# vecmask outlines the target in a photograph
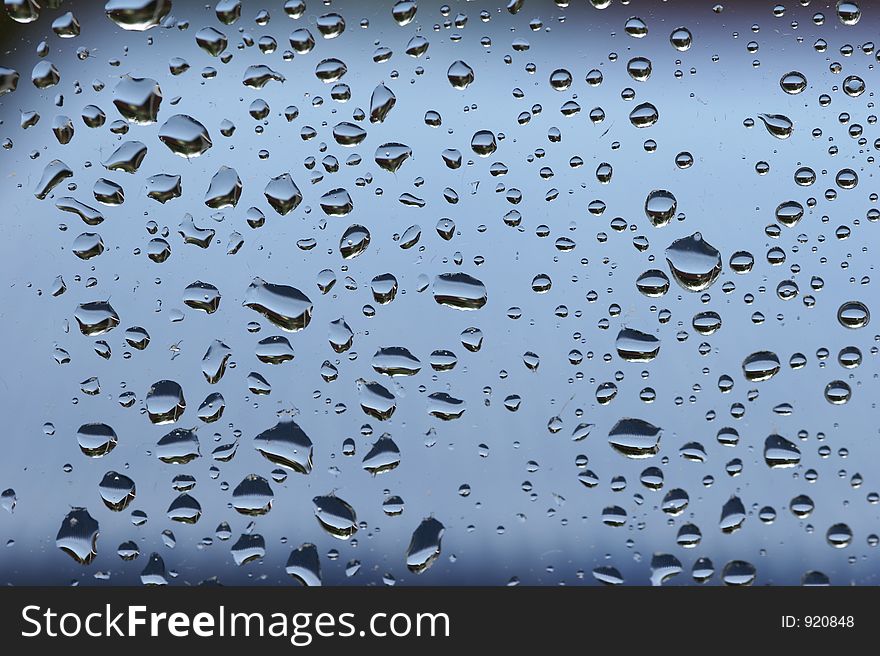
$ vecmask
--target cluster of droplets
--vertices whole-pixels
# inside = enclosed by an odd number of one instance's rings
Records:
[[[238,127],[217,107],[217,116],[194,116],[177,108],[185,98],[168,94],[172,79],[190,74],[191,63],[179,55],[169,59],[167,73],[148,63],[138,67],[154,77],[136,72],[117,74],[107,92],[99,79],[92,83],[92,91],[107,102],[82,106],[78,120],[60,112],[51,122],[52,141],[45,149],[50,160],[36,172],[30,192],[38,202],[74,216],[86,224],[86,230],[71,240],[63,223],[61,233],[72,254],[92,267],[115,248],[98,232],[105,221],[122,221],[127,197],[140,193],[152,204],[143,244],[135,250],[153,276],[170,269],[173,280],[179,262],[192,262],[200,274],[179,282],[176,299],[187,309],[158,309],[176,325],[194,313],[205,313],[199,352],[204,395],[187,388],[189,407],[180,382],[159,378],[141,390],[125,390],[118,395],[119,406],[139,409],[144,421],[161,428],[146,450],[163,465],[162,471],[189,471],[200,458],[211,458],[210,478],[220,479],[224,464],[234,460],[242,447],[259,455],[266,471],[244,475],[238,484],[222,481],[220,487],[231,511],[248,518],[247,528],[231,543],[230,552],[236,566],[262,561],[268,551],[264,536],[255,532],[262,518],[286,503],[297,503],[287,477],[309,476],[320,466],[338,473],[338,465],[319,461],[320,444],[329,440],[319,421],[280,409],[275,423],[249,435],[230,422],[231,440],[215,432],[213,446],[204,426],[218,425],[225,412],[241,413],[227,390],[225,376],[247,358],[211,332],[211,322],[242,310],[248,313],[247,332],[254,335],[253,354],[258,364],[243,376],[247,403],[258,408],[263,398],[276,399],[271,379],[280,364],[288,377],[304,376],[297,357],[297,336],[323,331],[327,355],[318,372],[328,390],[346,383],[361,412],[360,435],[371,443],[365,448],[350,436],[341,441],[339,454],[350,458],[363,449],[360,468],[375,478],[403,466],[403,453],[415,451],[403,433],[414,430],[399,418],[405,409],[421,402],[421,416],[427,424],[425,447],[433,447],[448,424],[450,440],[467,440],[474,425],[462,426],[480,405],[491,406],[493,389],[486,385],[483,400],[469,400],[441,375],[457,368],[479,377],[481,367],[495,366],[475,359],[487,340],[505,340],[496,330],[478,326],[511,295],[503,280],[476,272],[491,255],[475,254],[469,262],[462,252],[472,247],[460,236],[475,225],[477,234],[488,232],[482,216],[455,214],[463,198],[491,185],[506,207],[499,224],[513,233],[527,235],[527,192],[504,183],[518,162],[509,165],[500,159],[519,134],[488,127],[471,118],[478,105],[464,105],[464,120],[436,108],[445,104],[425,93],[419,106],[404,105],[404,82],[397,71],[370,81],[367,95],[360,95],[348,69],[361,63],[330,56],[334,40],[356,28],[356,22],[326,5],[312,14],[303,0],[283,2],[283,16],[293,22],[286,44],[268,33],[255,39],[241,25],[247,20],[241,0],[219,0],[213,8],[212,24],[191,31],[189,22],[175,17],[170,0],[109,0],[103,8],[106,18],[124,31],[146,32],[151,46],[153,32],[173,29],[197,45],[199,61],[209,62],[201,71],[202,82],[218,78],[241,94],[257,136],[275,127],[276,116],[299,129],[285,136],[291,156],[260,149],[256,157],[273,162],[274,174],[260,177],[246,160],[246,144],[236,138]],[[698,298],[703,305],[712,304],[716,283],[727,296],[737,288],[733,282],[722,278],[725,269],[739,277],[755,276],[756,258],[751,252],[733,247],[723,255],[721,247],[733,242],[715,222],[687,216],[689,194],[651,185],[638,198],[640,216],[628,220],[618,216],[609,221],[612,232],[634,231],[633,245],[638,253],[647,253],[648,269],[623,273],[663,326],[673,321],[673,311],[655,306],[662,299]],[[398,0],[390,9],[391,21],[410,35],[402,53],[416,62],[415,78],[436,68],[443,82],[431,94],[469,101],[486,81],[477,62],[448,56],[429,32],[449,31],[451,44],[459,43],[470,18],[441,6],[442,23],[419,23],[427,12],[411,0]],[[590,412],[602,417],[601,409],[619,407],[629,362],[643,366],[642,379],[648,379],[655,367],[674,366],[674,344],[661,340],[662,331],[646,325],[629,325],[626,309],[614,302],[598,323],[599,331],[615,327],[614,352],[601,357],[607,365],[618,358],[620,370],[587,378],[580,370],[569,382],[591,386]],[[647,135],[642,146],[647,154],[661,148],[653,136],[668,110],[642,98],[667,63],[638,52],[643,40],[665,23],[651,24],[634,15],[622,23],[628,55],[625,68],[627,86],[619,93],[625,109],[620,116],[628,134]],[[360,534],[374,535],[380,530],[357,516],[365,514],[363,505],[333,488],[311,498],[314,517],[323,534],[292,549],[285,567],[286,573],[305,586],[321,584],[321,557],[316,544],[324,534],[356,546]],[[369,361],[368,375],[346,375],[357,356],[356,343],[375,329],[367,322],[388,306],[389,313],[420,295],[432,300],[430,308],[413,311],[405,326],[414,331],[438,306],[454,340],[464,351],[440,347],[423,352],[403,344],[406,334],[386,334],[387,344],[376,349]],[[601,446],[624,461],[657,459],[664,466],[669,463],[669,449],[676,449],[684,461],[705,463],[711,450],[698,440],[660,439],[670,432],[626,410],[609,423]],[[111,359],[118,327],[122,326],[124,358],[132,357],[128,348],[153,354],[158,348],[147,330],[113,306],[125,307],[113,298],[80,298],[70,307],[75,325],[100,359]],[[278,254],[292,260],[289,277],[264,279],[260,259],[269,259],[264,246],[248,251],[260,238],[247,239],[244,235],[272,232],[277,226],[296,221],[316,225],[318,230],[334,233],[334,246],[327,251],[333,267],[324,267],[309,279],[307,254],[324,241],[305,234]],[[808,137],[793,111],[783,114],[771,105],[808,92],[814,87],[804,74],[794,69],[782,75],[762,101],[770,105],[741,123],[747,130],[757,124],[755,117],[773,139],[755,148],[776,148]],[[633,495],[637,506],[648,502],[644,495],[665,490],[655,504],[666,518],[688,519],[676,527],[675,546],[689,550],[702,544],[703,534],[688,510],[692,495],[680,487],[667,486],[665,469],[652,464],[643,468],[638,478],[645,491]],[[760,282],[774,285],[776,296],[785,303],[801,297],[804,306],[833,317],[842,335],[868,326],[871,314],[864,299],[853,299],[831,309],[817,299],[825,281],[815,275],[807,288],[799,283],[800,265],[791,265],[791,277]],[[569,64],[549,70],[542,82],[549,92],[541,96],[559,103],[559,120],[581,121],[581,104],[591,91],[610,84],[610,65],[582,71]],[[56,539],[57,548],[88,566],[98,555],[98,511],[75,506],[64,517]],[[563,257],[577,250],[587,254],[582,264],[601,259],[609,234],[598,233],[596,251],[584,240],[577,242],[572,235],[557,237],[547,270],[528,273],[530,291],[542,302],[566,284],[563,276],[547,273]],[[431,515],[412,523],[409,546],[398,557],[411,573],[421,574],[439,559],[445,525]],[[718,393],[729,393],[739,380],[763,384],[777,376],[786,377],[784,357],[766,347],[740,353],[741,370],[718,376]],[[803,430],[794,441],[774,430],[748,437],[763,450],[764,462],[771,470],[794,469],[807,481],[818,476],[814,468],[801,472],[801,450],[809,435]],[[82,187],[83,173],[63,161],[66,146],[77,143],[77,132],[81,129],[111,132],[114,141],[92,175],[91,187]],[[435,235],[418,224],[371,217],[386,191],[376,183],[392,188],[406,175],[415,175],[411,186],[397,197],[401,216],[426,216],[443,206],[436,222],[434,231],[441,242],[461,248],[448,255],[434,248]],[[863,352],[852,343],[839,349],[840,378],[818,381],[817,396],[832,406],[846,405],[853,395],[854,371],[862,365]],[[336,104],[318,127],[306,124],[297,105],[275,106],[280,97],[292,97],[288,90],[307,76],[309,84],[318,84]],[[128,435],[105,423],[86,419],[74,433],[80,452],[89,459],[101,459],[125,444]],[[98,483],[99,498],[107,512],[122,513],[152,481],[141,480],[137,488],[133,474],[107,470]],[[179,525],[197,525],[205,512],[198,498],[194,474],[175,474],[171,484],[175,495],[167,506],[166,517]],[[46,58],[50,47],[41,45],[30,76],[34,88],[44,94],[57,92],[55,107],[65,108],[64,88],[76,74],[75,62],[64,68]],[[777,240],[785,231],[818,219],[818,198],[780,198],[765,235]],[[717,528],[722,536],[735,534],[753,514],[768,525],[776,519],[776,509],[746,504],[740,487],[721,504]],[[578,421],[573,428],[567,425],[565,404],[560,408],[540,408],[548,417],[546,427],[551,439],[566,428],[573,442],[596,448],[593,421],[581,407],[572,412]],[[224,247],[230,258],[245,252],[245,263],[233,265],[249,273],[237,289],[202,280],[212,276],[199,258]],[[445,187],[438,193],[414,170],[420,158],[438,160],[450,171],[462,170],[472,177],[485,169],[488,179],[458,182],[464,188]],[[502,381],[515,366],[535,373],[554,345],[544,344],[547,355],[521,348],[512,340],[503,346]],[[358,268],[364,254],[374,256],[368,267],[382,266],[383,249],[412,253],[419,272],[414,280],[379,269]],[[596,194],[616,188],[615,164],[598,155],[580,184]],[[854,160],[832,173],[835,184],[823,194],[826,201],[859,188],[859,178],[870,174]],[[684,570],[679,557],[650,546],[651,583],[659,584]],[[679,25],[663,36],[665,49],[679,67],[696,40],[689,28]],[[730,585],[750,584],[757,579],[757,567],[748,560],[731,559],[721,568],[720,579]],[[697,311],[687,322],[705,340],[722,329],[723,318],[718,308]],[[353,292],[360,288],[362,275],[369,299],[359,315],[344,316],[334,303],[342,289]],[[44,10],[33,0],[3,0],[7,15],[21,24],[37,21]],[[140,576],[144,584],[167,584],[169,575],[162,556],[157,551],[148,556]],[[633,525],[634,513],[618,503],[596,510],[596,519],[608,527]],[[55,15],[51,27],[59,39],[80,39],[81,22],[72,11]],[[839,91],[854,102],[871,96],[861,75],[849,74],[840,82]],[[798,162],[793,174],[794,192],[811,186],[828,173]],[[564,230],[564,217],[548,204],[546,223],[537,224],[533,232],[540,240]],[[576,456],[577,480],[585,489],[598,488],[605,478],[590,470],[588,456]],[[589,123],[599,128],[603,137],[612,129],[617,111],[596,106],[587,113]],[[834,548],[846,548],[853,540],[853,530],[843,522],[828,527],[825,540]],[[264,56],[275,56],[273,63],[233,68],[238,52],[255,45]],[[450,144],[438,153],[423,145],[419,131],[427,133],[447,125]],[[574,337],[580,344],[562,355],[575,368],[596,355],[579,350],[589,340],[580,324]],[[18,89],[20,74],[12,68],[0,67],[0,96],[5,102]],[[856,3],[840,1],[835,7],[841,25],[857,25],[862,12]],[[626,581],[617,566],[603,565],[593,568],[592,577],[603,584],[619,584]],[[700,583],[715,577],[715,565],[704,555],[693,560],[691,577]],[[800,495],[787,504],[791,513],[800,520],[809,518],[815,505],[807,495]],[[404,514],[403,498],[385,489],[382,511],[387,518]],[[698,159],[684,149],[673,155],[670,165],[684,177]],[[377,40],[372,54],[363,53],[365,59],[381,65],[400,55]],[[742,450],[722,467],[724,475],[735,479],[750,463]],[[727,426],[716,431],[719,446],[734,449],[740,445],[739,430]],[[523,131],[545,111],[537,102],[527,111],[515,112],[515,122]],[[603,218],[609,205],[597,198],[589,202],[579,222]],[[582,292],[586,276],[574,275],[569,289],[592,305],[600,298],[597,291]],[[506,412],[515,413],[529,403],[529,395],[509,393],[501,403]],[[124,562],[140,558],[140,547],[135,539],[121,543],[116,552]],[[509,66],[514,55],[531,51],[529,40],[518,35],[502,59]],[[145,176],[147,168],[170,151],[180,165]],[[848,113],[838,118],[861,147],[867,143],[862,126],[853,124]],[[234,533],[226,520],[201,545],[233,540]],[[570,316],[585,321],[587,313],[559,304],[551,312],[560,322]],[[102,396],[98,376],[90,376],[81,382],[79,392],[89,396]],[[204,166],[209,178],[204,192],[190,188],[195,166]],[[791,254],[775,245],[765,255],[769,266],[781,266]],[[637,393],[645,409],[664,394],[647,385]],[[546,134],[549,149],[562,142],[568,130],[551,125]],[[38,112],[21,111],[20,130],[29,130],[41,121]],[[60,274],[47,290],[52,298],[62,297],[69,289]],[[267,31],[274,12],[261,8],[253,19],[256,26]],[[516,304],[500,311],[506,320],[516,321],[529,312]],[[70,351],[56,343],[52,356],[61,366],[71,363]],[[12,514],[18,500],[14,489],[3,491],[2,506]],[[807,356],[795,352],[787,362],[793,372],[806,367]],[[320,110],[326,101],[319,94],[303,93],[312,110]],[[816,585],[829,579],[819,571],[806,572],[803,582]],[[563,176],[549,165],[539,168],[541,182]],[[610,490],[618,492],[627,488],[625,475],[611,476]],[[170,528],[161,532],[162,544],[172,549],[178,540]],[[476,317],[462,330],[451,316],[457,312]],[[133,526],[146,524],[147,514],[137,509],[129,512]],[[577,154],[567,162],[575,174],[588,163]],[[503,10],[518,19],[524,3],[512,1]],[[746,412],[743,403],[731,404],[731,418],[740,420]],[[356,576],[361,563],[355,558],[346,565],[345,576]],[[566,193],[552,187],[542,199],[549,204]],[[541,147],[528,156],[528,164],[547,157],[548,151]],[[345,117],[336,115],[351,101],[364,103]],[[791,404],[782,403],[773,410],[780,417],[792,414]],[[768,175],[771,165],[763,160],[754,165],[758,175]],[[546,28],[537,17],[528,23],[528,30],[537,33]],[[513,100],[525,99],[525,83],[512,89]],[[471,484],[461,484],[456,493],[464,499],[472,494]],[[684,342],[689,337],[683,320],[674,340]],[[498,19],[488,9],[478,14],[482,24]],[[182,340],[171,345],[172,361],[185,348]],[[476,447],[481,458],[489,457],[489,446],[483,441]],[[709,340],[697,347],[701,357],[713,351]],[[98,56],[78,48],[77,62]],[[527,63],[524,70],[529,77],[537,73],[537,64]],[[487,53],[494,53],[490,37],[480,40]],[[594,9],[605,10],[611,2],[592,0]],[[868,209],[868,222],[877,221],[880,210]],[[849,237],[849,228],[841,227],[836,236],[841,240]],[[818,101],[824,108],[833,101],[823,92]],[[510,111],[505,98],[492,112]],[[349,409],[339,401],[332,410],[340,415]],[[749,402],[758,398],[760,386],[748,391]],[[81,285],[86,291],[99,283],[95,277]],[[534,495],[532,482],[524,481],[521,490]],[[677,238],[671,235],[681,222],[687,227]],[[74,96],[83,92],[78,80],[71,85]],[[764,316],[755,311],[752,324],[763,324]],[[536,461],[528,461],[529,473],[541,470]],[[708,489],[716,479],[706,474],[702,482]],[[45,436],[55,435],[53,424],[44,425]],[[187,211],[175,212],[185,200],[192,201]],[[381,126],[396,124],[392,138]],[[5,150],[15,150],[12,138],[3,142]],[[467,125],[467,134],[459,134],[452,126]],[[756,41],[746,47],[751,55],[759,50]],[[339,551],[332,548],[326,558],[336,560]],[[652,244],[654,234],[662,243],[658,251]],[[822,128],[816,127],[811,138],[822,137]],[[857,473],[851,482],[854,488],[862,483]],[[354,171],[353,182],[339,173]],[[394,577],[386,573],[384,582],[393,585]],[[557,0],[558,9],[565,10],[567,1]],[[612,152],[622,148],[620,142],[613,141]],[[164,223],[172,215],[176,229]],[[684,405],[685,399],[676,397],[675,406]],[[823,53],[827,47],[816,43],[815,49]],[[738,339],[728,348],[741,349]],[[823,458],[829,446],[818,447]],[[713,10],[717,15],[724,10],[719,4]],[[371,28],[365,18],[359,28]],[[546,440],[545,434],[528,439]],[[867,542],[880,542],[873,534]],[[608,63],[618,61],[613,52]],[[156,277],[156,284],[168,284]]]

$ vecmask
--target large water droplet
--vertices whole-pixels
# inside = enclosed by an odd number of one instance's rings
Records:
[[[441,539],[445,531],[444,524],[431,517],[423,520],[413,533],[406,554],[406,561],[408,569],[417,574],[425,571],[437,560],[441,552]]]
[[[313,307],[312,303],[308,297],[296,288],[285,285],[269,283],[260,278],[255,278],[247,289],[243,305],[258,312],[282,329],[291,332],[301,330],[307,326],[310,320]]]
[[[699,231],[691,235],[674,241],[666,250],[666,259],[673,276],[680,285],[689,291],[701,291],[706,289],[714,283],[721,271],[722,263],[719,251],[703,239]]]
[[[147,392],[145,403],[149,419],[152,423],[160,425],[172,423],[178,420],[185,410],[186,404],[182,388],[177,382],[169,380],[162,380],[153,384]]]
[[[313,500],[315,515],[320,525],[331,535],[340,539],[346,539],[352,536],[357,530],[357,520],[354,508],[341,498],[332,494],[324,496],[316,496]]]
[[[794,127],[792,121],[786,116],[779,114],[759,114],[759,117],[763,123],[766,129],[770,134],[779,139],[786,139],[791,136]]]
[[[191,158],[198,157],[209,149],[213,144],[205,126],[195,119],[187,115],[177,114],[168,119],[159,130],[159,139],[174,153],[185,158]]]
[[[447,77],[451,85],[455,88],[461,90],[466,89],[474,80],[474,70],[468,64],[461,60],[457,60],[449,66],[447,73]]]
[[[115,88],[113,103],[121,115],[132,123],[140,125],[148,125],[156,122],[163,98],[162,92],[156,80],[149,78],[138,78],[125,75]]]
[[[271,462],[303,474],[309,474],[312,469],[312,456],[313,446],[311,440],[298,424],[292,421],[281,421],[274,426],[262,432],[254,438],[254,446],[261,454]]]
[[[144,31],[156,26],[161,22],[170,11],[172,5],[171,0],[108,0],[105,5],[105,13],[112,21],[125,30],[138,31]]]
[[[99,524],[89,513],[86,508],[72,508],[62,522],[56,537],[56,546],[82,565],[89,565],[97,556],[97,542],[99,534]]]
[[[609,442],[616,451],[630,458],[645,458],[650,457],[658,453],[662,429],[646,421],[635,418],[623,418],[616,423],[609,432]]]
[[[433,295],[437,303],[461,310],[475,310],[483,307],[487,301],[487,291],[485,285],[480,281],[465,273],[445,273],[438,275],[435,279],[433,287]]]

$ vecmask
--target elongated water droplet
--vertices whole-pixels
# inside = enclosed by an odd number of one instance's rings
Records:
[[[779,114],[759,114],[759,117],[763,123],[768,133],[779,139],[786,139],[791,136],[794,127],[792,121],[786,116]]]
[[[306,543],[292,551],[287,561],[285,569],[286,573],[298,581],[304,586],[313,587],[322,585],[319,554],[315,545],[310,543]]]
[[[609,433],[609,442],[616,451],[630,458],[643,458],[650,457],[658,453],[661,434],[661,429],[646,421],[634,418],[623,418],[616,423]]]
[[[407,569],[418,574],[428,569],[437,559],[441,553],[441,540],[445,530],[444,524],[431,517],[422,521],[413,533],[406,554]]]
[[[343,499],[331,494],[323,496],[316,496],[313,500],[315,515],[320,525],[331,535],[340,539],[347,539],[357,532],[357,520],[354,508]]]
[[[475,310],[483,307],[487,301],[487,291],[485,285],[480,281],[465,273],[446,273],[438,275],[435,279],[433,287],[433,295],[437,303],[461,310]]]
[[[310,320],[313,307],[312,303],[308,297],[296,288],[285,285],[268,283],[260,278],[255,278],[247,289],[243,305],[261,314],[278,327],[290,332],[301,330],[307,326]]]

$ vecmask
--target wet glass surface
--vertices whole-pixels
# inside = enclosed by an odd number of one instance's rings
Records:
[[[0,165],[4,437],[0,465],[0,581],[15,584],[490,584],[875,584],[880,494],[875,259],[878,219],[875,152],[879,149],[873,87],[878,9],[864,2],[709,3],[585,2],[245,2],[5,0],[0,17]]]

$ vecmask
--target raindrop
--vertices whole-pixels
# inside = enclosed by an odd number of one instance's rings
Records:
[[[144,31],[156,26],[160,23],[171,10],[171,0],[108,0],[105,5],[105,13],[112,21],[124,30],[139,31]]]
[[[837,318],[839,323],[846,328],[855,329],[862,328],[868,325],[870,318],[870,313],[866,305],[859,301],[847,301],[840,306],[837,313]]]
[[[322,585],[319,555],[316,546],[310,543],[306,543],[292,551],[287,561],[285,569],[286,573],[305,586],[313,587]]]
[[[315,515],[320,525],[331,535],[340,539],[347,539],[357,532],[357,520],[354,508],[341,498],[332,494],[324,496],[317,496],[313,500]]]
[[[644,458],[653,456],[659,452],[659,443],[662,429],[641,419],[625,418],[618,421],[609,432],[609,442],[616,451],[630,458]]]
[[[127,476],[118,473],[114,471],[108,471],[103,477],[99,485],[99,493],[104,503],[110,510],[118,512],[124,510],[136,496],[135,482]]]
[[[180,156],[186,158],[198,157],[209,149],[213,145],[210,137],[205,127],[198,120],[186,115],[178,114],[173,116],[164,123],[159,132],[159,138],[171,151]]]
[[[676,240],[666,249],[666,260],[675,279],[683,288],[689,291],[703,291],[714,283],[721,271],[722,264],[720,252],[703,239],[701,233],[697,232],[692,235]]]
[[[790,137],[793,131],[793,122],[787,117],[780,114],[758,114],[759,117],[763,123],[768,133],[779,139],[786,139]]]
[[[433,287],[433,295],[437,303],[461,310],[475,310],[483,307],[487,301],[487,292],[484,284],[480,281],[467,274],[461,273],[447,273],[438,275],[435,279]]]
[[[418,574],[424,572],[437,560],[441,552],[441,539],[445,531],[444,524],[431,517],[422,521],[413,533],[406,554],[406,562],[409,570]]]
[[[172,423],[178,420],[185,410],[186,404],[181,386],[173,380],[162,380],[153,384],[147,392],[145,403],[149,419],[153,424],[162,425]]]
[[[474,80],[474,70],[468,64],[461,60],[457,60],[449,66],[447,73],[447,77],[451,85],[455,88],[461,90],[466,89]]]
[[[289,332],[301,330],[307,326],[310,320],[313,307],[308,297],[296,288],[285,285],[268,283],[258,277],[254,279],[246,291],[243,305],[259,313],[264,316],[275,325]]]
[[[292,421],[281,421],[274,426],[262,432],[254,438],[254,446],[266,459],[273,463],[302,474],[309,474],[312,469],[312,456],[313,446],[311,440],[298,424]]]
[[[158,114],[163,98],[163,94],[156,80],[149,78],[138,78],[125,75],[115,88],[113,103],[121,115],[130,122],[139,125],[148,125],[156,122]]]
[[[97,542],[99,534],[99,524],[89,513],[87,509],[79,507],[71,509],[62,522],[56,537],[56,546],[80,564],[89,565],[97,556]]]

